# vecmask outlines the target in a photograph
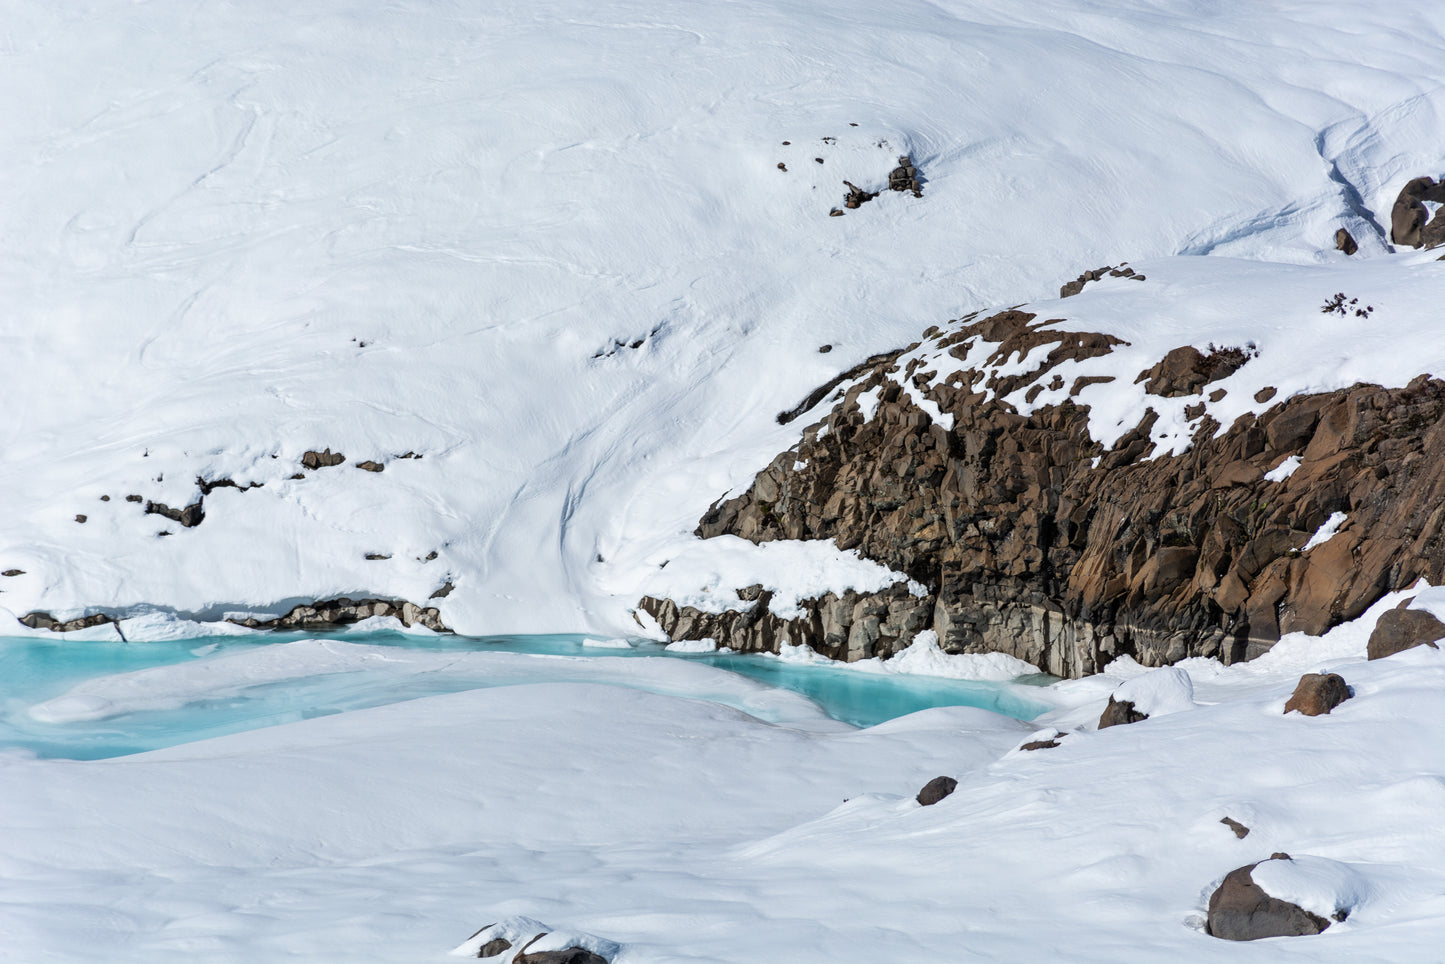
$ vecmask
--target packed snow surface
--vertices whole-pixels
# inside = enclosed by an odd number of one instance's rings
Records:
[[[1155,407],[1156,457],[1189,445],[1194,403],[1221,424],[1294,394],[1445,371],[1436,322],[1445,276],[1434,252],[1392,252],[1383,231],[1400,185],[1445,166],[1445,9],[1435,2],[1086,3],[602,0],[462,5],[439,0],[78,3],[9,3],[0,43],[1,141],[0,330],[0,573],[0,609],[70,617],[103,608],[155,639],[193,622],[348,594],[433,602],[462,633],[581,631],[606,640],[638,632],[629,610],[656,578],[720,597],[748,584],[691,536],[700,515],[799,438],[773,418],[852,365],[965,314],[1021,304],[1064,330],[1110,331],[1129,343],[1061,374],[1115,376],[1081,391],[1095,437],[1108,444]],[[54,761],[0,752],[0,955],[21,961],[441,959],[481,926],[529,918],[616,950],[614,964],[650,961],[1185,960],[1417,961],[1439,958],[1445,895],[1445,654],[1425,646],[1370,664],[1364,643],[1397,594],[1318,640],[1292,635],[1250,665],[1188,660],[1166,678],[1123,660],[1098,676],[1040,690],[1057,709],[1029,725],[972,708],[929,710],[859,732],[788,704],[773,721],[709,699],[718,680],[637,659],[627,689],[573,679],[439,695],[101,762]],[[1242,949],[1204,935],[1201,917],[1215,881],[1278,850],[1298,866],[1263,870],[1267,886],[1321,908],[1351,901],[1351,915],[1321,935]],[[1180,344],[1252,351],[1219,398],[1146,399],[1136,375]],[[155,700],[225,699],[228,683],[171,673],[61,698],[48,712],[61,721]],[[1340,671],[1355,695],[1324,718],[1281,713],[1297,676]],[[846,180],[878,190],[902,153],[922,172],[923,198],[890,192],[834,219]],[[1097,733],[1102,705],[1125,686],[1174,710]],[[863,575],[831,545],[815,567],[779,568],[778,596],[794,571],[834,590]],[[1106,279],[1061,302],[1057,287],[1083,270],[1126,260],[1148,280]],[[955,794],[925,809],[912,796],[940,773],[960,780]],[[185,528],[152,508],[195,505],[208,487],[201,525]],[[1056,749],[1020,751],[1041,723],[1067,734]],[[1320,310],[1338,292],[1371,309],[1368,317]],[[1445,615],[1441,590],[1422,588],[1411,605]],[[346,461],[308,471],[302,454],[327,448]],[[1353,259],[1332,250],[1340,225],[1361,243]],[[337,654],[311,650],[300,667],[328,673]],[[999,368],[1026,374],[1039,359],[1012,357]],[[1226,815],[1252,828],[1242,841],[1218,822]],[[261,660],[233,672],[285,674]]]
[[[1440,171],[1445,76],[1440,5],[1408,0],[1362,16],[1357,4],[1080,3],[812,3],[595,0],[472,6],[417,0],[360,8],[334,1],[110,4],[91,1],[10,9],[0,52],[5,101],[0,166],[10,199],[0,214],[0,296],[4,299],[0,561],[0,606],[14,614],[167,611],[202,620],[348,594],[435,601],[446,624],[462,632],[636,632],[629,613],[658,560],[681,554],[701,513],[797,439],[772,417],[851,365],[962,314],[1020,303],[1069,327],[1115,331],[1130,344],[1078,368],[1117,379],[1084,389],[1095,435],[1110,440],[1137,423],[1146,401],[1133,376],[1178,344],[1256,345],[1259,355],[1228,380],[1207,413],[1227,425],[1266,384],[1288,394],[1445,369],[1445,346],[1431,331],[1445,276],[1429,253],[1392,254],[1379,229],[1406,178]],[[903,153],[922,172],[923,198],[890,191],[836,219],[846,180],[875,191]],[[1153,399],[1157,453],[1188,444],[1187,399]],[[1127,260],[1149,280],[1107,278],[1064,302],[1051,299],[1079,270]],[[190,506],[222,479],[192,529],[145,508]],[[1319,311],[1340,290],[1374,309],[1369,319]],[[329,448],[346,462],[303,471],[302,454]],[[1354,259],[1331,249],[1341,224],[1361,242]]]

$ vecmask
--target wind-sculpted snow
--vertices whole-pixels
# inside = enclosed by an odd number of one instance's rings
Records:
[[[772,417],[865,356],[911,343],[924,327],[972,310],[1046,296],[1082,268],[1128,259],[1151,277],[1129,289],[1133,318],[1167,310],[1194,342],[1221,324],[1289,364],[1251,303],[1289,273],[1256,264],[1245,281],[1191,275],[1154,259],[1200,253],[1328,266],[1289,299],[1301,313],[1339,289],[1379,299],[1369,332],[1320,319],[1321,352],[1411,323],[1412,298],[1327,247],[1343,224],[1377,264],[1386,250],[1376,228],[1403,179],[1440,170],[1438,123],[1445,75],[1439,6],[1418,0],[1369,15],[1344,2],[1222,11],[1192,3],[1123,5],[948,3],[731,4],[575,2],[459,8],[414,0],[363,10],[332,2],[192,6],[155,3],[28,5],[8,11],[0,77],[17,95],[2,106],[0,295],[6,303],[1,484],[8,516],[0,538],[1,606],[12,612],[139,614],[154,605],[204,620],[347,595],[415,600],[454,583],[440,606],[445,624],[463,632],[627,630],[646,560],[682,545],[699,513],[794,440]],[[923,197],[889,191],[836,219],[846,180],[875,191],[906,152],[926,179]],[[193,506],[207,482],[235,481],[204,496],[204,522],[184,529],[142,506]],[[1120,304],[1102,291],[1076,302],[1090,327]],[[346,463],[302,472],[301,455],[327,447]]]
[[[339,945],[370,961],[408,961],[443,955],[489,922],[510,935],[534,919],[566,941],[607,948],[615,961],[948,960],[963,942],[983,960],[1238,961],[1239,948],[1203,932],[1208,896],[1226,873],[1285,851],[1294,862],[1257,871],[1259,887],[1333,920],[1324,934],[1257,949],[1269,959],[1419,961],[1436,956],[1445,856],[1436,818],[1445,800],[1445,656],[1428,646],[1366,663],[1363,640],[1394,597],[1324,639],[1286,640],[1258,661],[1232,666],[1194,659],[1164,672],[1189,675],[1195,701],[1129,726],[1092,730],[1108,694],[1149,676],[1126,660],[1099,675],[1039,690],[1059,708],[1029,724],[968,707],[929,709],[862,731],[808,719],[773,725],[706,699],[722,675],[674,660],[621,659],[631,683],[677,694],[565,681],[481,689],[341,714],[107,761],[73,762],[0,755],[0,824],[23,830],[0,836],[0,894],[8,952],[18,960],[91,960],[100,945],[110,961],[335,959]],[[1340,671],[1356,695],[1325,717],[1280,712],[1301,668]],[[929,808],[914,802],[919,788],[939,774],[957,779],[955,792]],[[335,653],[364,661],[379,647],[351,646]],[[1020,751],[1041,735],[1065,734],[1048,748]],[[1434,606],[1440,591],[1424,587],[1416,601]],[[1226,816],[1250,831],[1242,838],[1221,822]]]

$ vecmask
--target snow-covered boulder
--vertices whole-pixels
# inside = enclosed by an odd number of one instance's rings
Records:
[[[1313,935],[1326,930],[1332,921],[1344,921],[1368,897],[1369,883],[1351,866],[1341,862],[1313,856],[1292,857],[1278,852],[1269,859],[1230,871],[1210,897],[1207,926],[1209,934],[1226,940],[1245,941],[1274,937]]]
[[[1185,671],[1176,667],[1163,667],[1126,681],[1109,697],[1109,701],[1100,718],[1098,728],[1137,722],[1152,717],[1188,709],[1194,706],[1192,681]]]

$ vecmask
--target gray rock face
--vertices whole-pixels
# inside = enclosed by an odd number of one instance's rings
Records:
[[[1023,416],[997,400],[1023,388],[1073,391],[1055,366],[1110,353],[1117,341],[1107,335],[1052,330],[1027,313],[1012,311],[924,333],[937,348],[961,357],[980,341],[996,346],[992,358],[1038,357],[1041,369],[1023,376],[967,371],[929,382],[919,361],[900,369],[898,352],[879,356],[809,399],[814,406],[841,389],[841,398],[755,478],[749,491],[712,506],[697,527],[699,537],[733,534],[752,541],[829,538],[923,585],[928,595],[912,598],[901,583],[884,591],[806,601],[802,619],[780,620],[758,606],[713,616],[653,598],[640,603],[673,639],[711,638],[741,651],[776,651],[780,640],[809,645],[835,659],[886,656],[907,644],[918,629],[934,629],[946,653],[1003,651],[1060,676],[1086,676],[1122,654],[1154,667],[1198,655],[1235,662],[1263,653],[1285,632],[1319,633],[1362,612],[1386,591],[1445,578],[1445,435],[1445,381],[1422,377],[1399,389],[1360,385],[1328,394],[1292,397],[1224,428],[1201,416],[1188,452],[1150,460],[1152,411],[1107,451],[1088,435],[1089,412],[1068,396]],[[1247,349],[1192,352],[1174,374],[1201,391],[1214,371],[1247,359]],[[1349,513],[1349,523],[1331,540],[1303,555],[1298,551],[1335,510]],[[898,383],[910,380],[953,421],[947,429],[919,408]],[[1285,483],[1267,482],[1263,475],[1290,455],[1302,461]],[[879,398],[873,416],[866,419],[857,399],[865,391]],[[787,422],[811,406],[801,406],[779,418]]]
[[[1296,905],[1270,896],[1251,879],[1251,871],[1259,864],[1252,864],[1232,871],[1212,894],[1209,902],[1207,926],[1208,933],[1218,938],[1235,941],[1248,941],[1281,936],[1303,936],[1317,934],[1329,927],[1329,921],[1311,913]],[[1282,855],[1277,859],[1290,859]]]
[[[1368,660],[1381,659],[1423,644],[1437,649],[1436,641],[1445,637],[1445,625],[1428,611],[1408,609],[1395,609],[1382,614],[1366,645]]]

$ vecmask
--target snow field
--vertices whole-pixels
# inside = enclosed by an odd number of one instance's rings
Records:
[[[1117,384],[1088,389],[1099,438],[1124,431],[1143,413],[1132,375],[1177,343],[1257,341],[1262,351],[1210,413],[1227,424],[1265,380],[1287,393],[1370,376],[1399,381],[1439,360],[1424,343],[1379,367],[1369,346],[1413,340],[1419,308],[1437,305],[1432,265],[1386,252],[1374,230],[1402,181],[1440,162],[1441,17],[1434,3],[1406,2],[1365,22],[1343,1],[1223,12],[1184,1],[1100,9],[1060,0],[1021,11],[991,2],[802,4],[575,3],[468,9],[409,0],[363,14],[334,0],[191,10],[172,0],[122,6],[92,2],[10,11],[0,79],[28,95],[4,104],[0,165],[13,200],[0,215],[0,292],[5,299],[0,484],[9,511],[0,542],[4,609],[216,617],[348,594],[424,600],[450,579],[442,619],[463,633],[578,631],[624,636],[651,559],[681,553],[699,514],[797,438],[771,418],[847,366],[966,311],[1047,298],[1081,269],[1130,259],[1151,280],[1098,284],[1058,309],[1076,325],[1129,331]],[[927,180],[923,199],[888,192],[842,218],[827,218],[847,179],[872,190],[906,151]],[[202,526],[182,530],[124,497],[184,506],[198,499],[197,477],[265,487],[213,491]],[[1378,310],[1369,328],[1312,312],[1337,289],[1370,298]],[[304,451],[330,447],[349,461],[293,479]],[[1169,407],[1155,428],[1166,448],[1188,437],[1182,415]],[[1353,261],[1326,248],[1340,223],[1363,245]],[[355,471],[366,458],[386,464],[381,475]]]
[[[115,961],[329,959],[340,945],[373,961],[433,959],[486,923],[524,916],[622,945],[614,961],[831,959],[862,962],[949,956],[961,945],[987,959],[1236,960],[1241,949],[1201,933],[1207,895],[1227,871],[1284,850],[1297,862],[1267,867],[1255,879],[1275,895],[1350,914],[1319,937],[1268,942],[1251,952],[1272,960],[1427,960],[1438,946],[1445,854],[1433,817],[1445,799],[1445,743],[1434,730],[1445,714],[1445,657],[1428,647],[1365,663],[1362,649],[1375,619],[1404,593],[1322,638],[1289,637],[1263,659],[1230,667],[1199,659],[1154,672],[1120,661],[1102,675],[1038,690],[1059,708],[1029,724],[968,707],[928,710],[860,731],[822,718],[799,696],[771,724],[711,701],[721,692],[767,689],[705,666],[664,659],[544,661],[610,672],[630,688],[565,681],[482,689],[343,714],[89,764],[0,754],[0,824],[19,829],[0,844],[0,929],[17,960],[87,960],[99,941]],[[1280,712],[1301,669],[1341,672],[1355,695],[1324,718]],[[490,654],[423,654],[324,644],[308,646],[316,658],[401,657],[398,673],[429,671],[430,656],[486,657],[488,674],[545,658]],[[182,666],[168,673],[197,699],[224,696],[226,683],[255,673],[220,656],[211,681]],[[1138,724],[1091,731],[1109,693],[1135,698],[1158,714]],[[959,779],[955,793],[928,809],[912,801],[919,786],[940,773]],[[1041,724],[1067,733],[1057,748],[1019,752]],[[1441,590],[1425,587],[1410,604],[1434,608]],[[1226,815],[1251,828],[1242,841],[1219,822]],[[113,697],[134,681],[114,676],[104,688]],[[162,699],[167,687],[147,684],[136,690]]]

